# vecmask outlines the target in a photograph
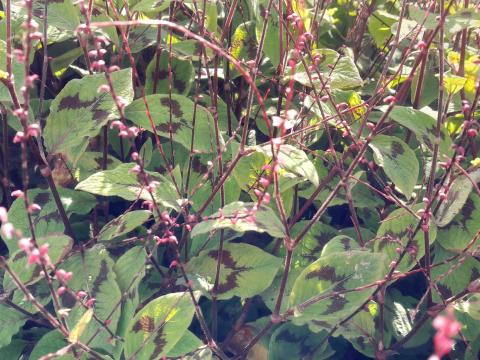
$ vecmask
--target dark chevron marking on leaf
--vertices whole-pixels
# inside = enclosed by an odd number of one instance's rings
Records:
[[[325,265],[318,269],[310,272],[306,275],[305,279],[317,278],[320,280],[324,280],[333,282],[337,282],[345,280],[347,277],[344,275],[337,276],[336,273],[335,268],[327,265]]]
[[[229,251],[223,249],[222,254],[221,263],[226,269],[231,270],[231,273],[227,275],[225,280],[220,282],[216,293],[223,293],[233,289],[238,286],[236,279],[239,273],[243,271],[247,271],[251,269],[251,267],[236,267],[237,264]],[[218,259],[218,250],[213,250],[208,252],[208,256],[216,260]]]
[[[160,80],[166,79],[168,75],[168,71],[164,70],[159,70],[158,73],[157,79]],[[155,71],[153,71],[152,74],[152,78],[155,79]]]
[[[12,261],[17,261],[21,259],[26,257],[26,253],[22,251],[18,252],[12,259]]]
[[[199,173],[204,174],[208,171],[208,167],[205,164],[201,163],[201,162],[198,156],[194,156],[192,160],[192,168],[195,172]]]
[[[178,89],[179,92],[182,93],[185,91],[186,87],[186,83],[183,81],[178,79],[174,79],[173,84],[176,89]]]
[[[66,96],[61,99],[60,102],[58,106],[58,110],[75,109],[87,108],[96,103],[96,102],[100,99],[96,97],[91,100],[83,101],[81,101],[79,97],[79,93],[74,94],[76,95],[70,96]]]
[[[470,196],[466,201],[461,211],[462,216],[460,220],[460,221],[466,228],[466,223],[467,221],[472,219],[472,216],[475,210],[475,205]]]
[[[182,128],[182,124],[178,122],[173,122],[171,123],[162,123],[156,126],[156,129],[163,132],[168,133],[175,133],[180,129]]]
[[[348,251],[349,250],[351,249],[350,238],[346,237],[344,238],[343,238],[339,241],[342,243],[344,250]]]
[[[437,287],[439,291],[443,298],[449,298],[454,295],[453,294],[451,290],[452,289],[450,289],[444,285],[440,283],[437,283]]]
[[[171,100],[168,98],[162,98],[160,101],[161,105],[167,107],[168,107],[171,109],[172,113],[175,117],[180,118],[183,116],[183,112],[179,103],[175,100]]]
[[[479,270],[475,267],[473,267],[471,271],[470,281],[472,281],[476,280],[480,278],[480,274]]]
[[[132,329],[135,333],[137,333],[141,331],[148,333],[152,333],[153,332],[155,328],[154,321],[153,317],[144,315],[140,318],[134,325]]]
[[[101,109],[97,109],[93,110],[92,108],[93,112],[92,117],[96,124],[98,124],[100,123],[107,118],[109,114],[107,111]],[[97,105],[93,106],[96,107]]]
[[[164,348],[166,344],[166,337],[162,328],[156,334],[154,337],[153,341],[155,345],[155,346],[154,350],[149,359],[150,360],[154,360],[158,358],[158,355],[162,353]]]
[[[401,155],[405,152],[403,147],[401,143],[393,141],[391,145],[392,156],[395,158],[396,157],[399,155]]]
[[[64,307],[68,308],[72,308],[74,307],[76,303],[76,299],[73,295],[68,292],[66,292],[62,294],[60,298]]]
[[[338,295],[336,295],[332,297],[332,302],[328,307],[322,314],[323,315],[329,315],[335,312],[342,310],[348,302],[344,296]]]
[[[50,194],[47,192],[41,192],[34,197],[33,202],[41,206],[42,207],[48,202],[50,198]]]
[[[327,322],[321,320],[317,320],[313,319],[315,320],[311,320],[312,323],[320,327],[326,328],[327,329],[331,329],[332,327],[332,325]]]
[[[100,268],[98,276],[95,279],[92,289],[92,294],[94,295],[100,291],[100,287],[103,282],[107,280],[107,277],[109,270],[107,262],[105,259],[102,259],[100,264]]]

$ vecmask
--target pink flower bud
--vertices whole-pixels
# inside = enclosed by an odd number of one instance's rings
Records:
[[[4,223],[8,221],[8,213],[6,209],[6,208],[0,206],[0,222]]]
[[[12,223],[6,222],[7,223],[3,223],[1,228],[2,232],[7,239],[11,239],[13,237],[14,233],[14,227]]]
[[[13,143],[19,143],[25,140],[25,137],[24,132],[20,131],[18,131],[14,137],[13,139]]]
[[[94,306],[96,300],[95,298],[91,298],[87,300],[85,304],[86,304],[86,306],[90,308]]]
[[[395,96],[389,95],[391,96],[386,96],[383,100],[384,103],[388,104],[395,103],[397,100]]]
[[[29,238],[21,238],[18,242],[18,246],[21,250],[25,252],[29,252],[30,251],[32,246],[31,239]]]
[[[108,84],[104,84],[100,86],[99,86],[97,90],[98,93],[109,93],[111,90],[109,85]]]
[[[41,210],[41,206],[35,203],[28,205],[28,210],[29,214],[34,214],[40,211]]]
[[[57,291],[57,295],[60,296],[61,296],[66,292],[67,288],[64,286],[62,286],[58,288]]]
[[[27,131],[27,136],[37,137],[40,135],[41,131],[40,126],[37,124],[32,124],[28,126]]]
[[[76,293],[77,298],[83,298],[88,295],[87,294],[85,291],[81,290]]]
[[[36,264],[40,264],[41,262],[41,258],[40,251],[37,249],[33,249],[28,257],[27,261],[28,265]]]

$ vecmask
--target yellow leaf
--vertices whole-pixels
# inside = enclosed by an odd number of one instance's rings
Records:
[[[464,88],[465,84],[467,80],[465,77],[462,77],[454,75],[445,75],[444,78],[444,86],[446,91],[451,95],[453,95],[457,93]]]
[[[476,157],[478,158],[476,158],[472,160],[471,161],[471,165],[476,168],[480,167],[480,158]]]
[[[84,313],[74,328],[70,333],[69,338],[68,337],[69,342],[74,343],[78,341],[81,335],[82,335],[93,316],[93,309],[91,308]]]

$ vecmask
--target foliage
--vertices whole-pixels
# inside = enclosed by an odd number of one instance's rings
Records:
[[[480,208],[479,107],[480,56],[479,49],[480,7],[473,2],[357,1],[283,0],[196,1],[165,0],[89,1],[1,0],[0,19],[0,359],[262,359],[405,359],[432,358],[478,359],[480,355]]]

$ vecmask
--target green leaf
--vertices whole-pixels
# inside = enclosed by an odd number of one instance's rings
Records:
[[[121,311],[117,304],[122,302],[122,295],[116,280],[116,275],[113,269],[113,261],[104,247],[97,245],[83,252],[83,254],[77,253],[64,261],[61,267],[67,271],[71,271],[74,275],[68,285],[75,292],[82,290],[88,293],[89,298],[95,298],[94,313],[103,322],[110,320],[109,328],[114,334],[116,331]],[[115,344],[108,341],[110,336],[96,320],[92,319],[88,324],[78,339],[85,343],[95,334],[94,339],[90,342],[89,346],[111,352]],[[66,292],[60,298],[62,307],[66,308],[71,310],[66,320],[69,327],[72,328],[76,326],[82,318],[86,311],[70,293]]]
[[[144,182],[134,173],[130,171],[135,165],[134,163],[122,164],[112,170],[107,170],[95,173],[77,185],[75,190],[80,190],[103,196],[118,196],[126,200],[133,201],[138,199],[151,200],[151,195],[145,188]],[[159,184],[155,189],[154,196],[155,200],[166,207],[174,208],[178,209],[177,194],[175,188],[171,181],[162,175],[152,172],[147,172],[149,182],[158,180]]]
[[[43,133],[46,147],[49,153],[60,153],[74,166],[86,149],[90,139],[99,134],[102,127],[110,120],[117,119],[119,115],[116,104],[110,93],[98,93],[98,88],[102,85],[108,84],[104,74],[87,75],[83,78],[69,81],[53,101],[50,108],[50,114],[47,119],[46,126]],[[127,104],[133,100],[133,92],[131,76],[131,69],[126,69],[111,73],[112,82],[117,96]]]
[[[144,223],[151,217],[152,213],[147,210],[138,210],[134,211],[130,211],[112,220],[101,229],[98,235],[99,241],[108,241],[120,236],[126,234],[140,226]]]
[[[353,59],[348,56],[341,55],[335,51],[330,49],[318,49],[313,52],[312,56],[320,56],[320,61],[318,68],[321,73],[329,74],[327,80],[332,89],[349,90],[363,86],[363,81]],[[312,87],[312,83],[318,89],[322,88],[322,84],[320,80],[313,77],[311,82],[307,72],[304,67],[303,63],[299,63],[293,76],[294,80],[305,86]],[[288,81],[291,76],[284,77],[284,81]],[[308,60],[306,65],[310,65],[309,60]]]
[[[287,281],[285,288],[285,294],[282,303],[281,312],[287,310],[288,306],[288,299],[296,278],[307,266],[320,257],[322,250],[325,251],[326,247],[332,243],[338,232],[335,228],[317,221],[310,229],[294,251]],[[267,307],[273,312],[281,282],[284,267],[284,263],[271,286],[266,289],[261,295]],[[291,238],[296,237],[308,222],[306,219],[295,224],[291,230]],[[283,247],[280,250],[279,256],[284,256],[285,251]],[[344,236],[337,236],[340,238],[348,238]],[[343,244],[341,251],[344,251]]]
[[[307,326],[294,326],[291,322],[287,322],[276,329],[273,333],[270,339],[268,360],[312,359],[321,360],[326,359],[332,356],[334,352],[327,340],[328,332],[324,331],[317,333],[310,332]]]
[[[74,175],[77,180],[82,181],[94,174],[102,170],[103,160],[103,153],[99,152],[90,151],[86,151],[80,158],[77,163],[75,168],[72,171]],[[121,161],[114,157],[108,154],[106,164],[107,162],[107,170],[113,169],[120,165]]]
[[[289,173],[289,176],[295,176],[303,180],[309,180],[316,188],[319,184],[319,178],[315,167],[312,161],[308,157],[305,152],[291,145],[284,144],[279,147],[277,154],[277,156],[281,169]],[[267,145],[259,148],[269,159],[272,157],[271,145]]]
[[[20,312],[0,303],[0,348],[9,345],[11,341],[13,336],[18,332],[28,319],[26,315],[20,313]]]
[[[252,245],[227,243],[224,246],[220,256],[221,260],[220,267],[220,276],[217,291],[217,299],[227,299],[237,296],[244,298],[248,298],[261,293],[271,284],[283,260],[267,253]],[[196,284],[196,289],[202,289],[206,294],[211,291],[215,280],[218,256],[219,252],[216,250],[206,250],[201,252],[198,256],[191,259],[186,266],[186,270],[195,277],[193,280]]]
[[[382,167],[386,174],[395,185],[408,199],[411,198],[412,193],[417,181],[419,173],[419,164],[415,154],[403,141],[395,137],[383,135],[378,135],[371,141],[370,146],[374,153],[374,159],[378,166]]]
[[[444,248],[454,252],[459,252],[463,251],[469,242],[475,237],[478,230],[478,225],[480,222],[480,198],[476,192],[472,192],[461,209],[447,225],[439,228],[438,231],[437,239],[442,246]]]
[[[168,354],[182,337],[191,323],[194,313],[194,306],[188,293],[184,292],[182,293],[171,293],[160,297],[150,302],[141,310],[136,315],[131,322],[125,338],[125,358],[133,357],[138,360],[158,359]]]
[[[387,40],[392,37],[391,31],[391,27],[394,23],[398,21],[398,16],[383,10],[376,10],[368,18],[368,30],[370,35],[372,36],[377,47],[383,48]]]
[[[381,224],[377,232],[376,240],[374,243],[374,251],[386,255],[389,261],[398,260],[399,255],[396,248],[402,249],[407,245],[409,237],[409,233],[415,229],[420,219],[416,217],[402,207],[393,211]],[[417,265],[417,263],[423,256],[425,252],[424,233],[419,230],[409,245],[409,250],[398,265],[396,269],[401,272],[406,271]],[[429,236],[431,245],[435,241],[437,233],[437,228],[433,222],[430,222]],[[423,208],[423,204],[417,204],[410,208],[413,213]]]
[[[424,143],[432,152],[433,150],[436,139],[435,135],[436,131],[436,119],[431,116],[426,112],[414,109],[410,107],[399,106],[395,106],[389,115],[391,119],[410,130],[415,134],[419,142]],[[440,136],[441,136],[441,140],[439,148],[441,154],[451,155],[452,151],[451,146],[452,142],[446,130],[442,129]],[[383,106],[379,109],[384,112],[387,110],[387,106]]]
[[[35,235],[39,237],[62,233],[64,230],[64,226],[58,211],[56,204],[50,191],[37,188],[35,189],[29,189],[28,195],[31,202],[41,206],[41,211],[32,215],[33,224],[35,225]],[[62,204],[68,216],[75,214],[79,214],[84,215],[89,213],[97,203],[92,195],[66,188],[57,187]],[[17,230],[20,230],[24,236],[29,236],[30,232],[25,206],[23,199],[18,198],[13,203],[8,212],[9,220]],[[4,239],[10,253],[17,251],[17,240],[13,239]]]
[[[203,343],[198,337],[188,330],[183,334],[181,339],[175,344],[173,348],[168,351],[167,356],[168,358],[175,357],[181,357],[186,354],[190,353],[203,346]]]
[[[128,326],[132,318],[139,303],[139,293],[138,288],[145,274],[146,270],[145,264],[146,260],[144,246],[136,246],[125,252],[116,262],[113,268],[117,278],[117,282],[122,294],[121,315],[118,324],[117,333],[120,337],[124,337],[127,331]],[[120,355],[123,349],[124,343],[118,342],[115,350],[115,354]]]
[[[480,13],[474,9],[470,8],[466,9],[461,9],[457,10],[454,14],[447,17],[445,21],[445,28],[447,32],[451,35],[468,28],[475,27],[480,27]]]
[[[29,360],[38,360],[42,357],[50,353],[53,353],[63,348],[68,345],[63,335],[57,330],[54,330],[47,333],[37,342],[30,355]],[[72,360],[76,358],[71,354],[60,356],[55,359],[62,360]]]
[[[296,280],[289,300],[290,306],[293,307],[295,316],[294,323],[303,324],[311,320],[320,320],[325,324],[332,326],[351,314],[369,298],[375,289],[374,287],[359,291],[331,296],[307,306],[303,302],[321,295],[327,295],[337,291],[346,290],[373,283],[382,279],[387,272],[387,255],[360,250],[351,250],[343,252],[335,252],[321,257],[306,268]]]
[[[193,128],[193,122],[195,106],[193,102],[184,96],[176,94],[168,95],[155,94],[146,97],[151,115],[155,122],[156,130],[158,134],[169,139],[171,135],[173,141],[179,143],[190,151]],[[199,152],[207,153],[215,151],[215,134],[212,115],[204,108],[197,104],[195,115],[194,149]],[[149,131],[153,131],[149,120],[146,114],[146,108],[143,99],[137,99],[125,108],[125,116],[139,126]]]
[[[170,82],[168,69],[171,61],[172,80],[171,78],[172,93],[184,94],[185,95],[189,93],[195,76],[195,72],[191,60],[184,60],[164,50],[161,52],[159,60],[156,55],[149,64],[146,71],[145,93],[149,95],[156,93],[165,94],[169,93],[170,89]],[[158,61],[158,78],[155,92],[153,90],[156,72],[157,63]]]
[[[441,302],[441,299],[447,299],[459,293],[468,287],[471,282],[479,278],[480,270],[480,265],[479,261],[472,257],[470,257],[460,261],[448,263],[433,267],[431,271],[431,278],[436,284],[437,289],[433,288],[432,294],[435,302]],[[455,256],[455,253],[451,252],[436,244],[435,249],[435,256],[432,264],[438,264],[447,259]]]
[[[15,360],[20,360],[23,358],[22,355],[23,354],[28,343],[27,341],[18,339],[13,339],[8,346],[0,347],[0,358],[4,359]],[[32,359],[31,357],[29,358]]]
[[[455,179],[451,185],[447,195],[447,199],[443,202],[440,205],[435,218],[436,222],[439,227],[444,227],[448,225],[460,211],[465,204],[473,188],[473,183],[478,183],[480,180],[480,168],[471,172],[468,177],[462,174]]]
[[[278,66],[280,62],[280,54],[281,42],[279,38],[279,18],[278,13],[273,5],[272,5],[269,13],[266,33],[265,33],[263,50],[265,54],[270,60],[274,67]],[[253,0],[252,5],[256,20],[256,38],[257,42],[260,42],[264,25],[266,19],[265,12],[267,9],[269,1],[267,0]],[[286,41],[285,34],[283,40],[284,47],[285,49]]]
[[[41,267],[36,264],[28,265],[27,260],[28,258],[26,253],[22,250],[18,250],[13,252],[7,262],[11,268],[25,285],[33,284],[43,277],[40,275]],[[48,254],[52,263],[57,264],[67,255],[72,248],[73,244],[73,240],[68,236],[61,234],[53,234],[48,236],[35,238],[39,247],[47,243],[49,246]],[[16,285],[10,277],[6,276],[3,283],[4,291],[8,291],[16,289]]]
[[[385,315],[386,333],[389,334],[398,341],[405,337],[412,329],[415,324],[415,318],[418,309],[416,309],[418,303],[418,299],[408,296],[403,296],[401,292],[394,288],[388,288],[385,297]],[[424,344],[431,340],[432,333],[431,328],[426,324],[422,329],[418,331],[414,337],[404,345],[407,348],[414,348]]]
[[[191,237],[211,232],[211,231],[223,229],[231,229],[238,232],[254,231],[262,233],[265,232],[274,237],[283,238],[285,234],[283,225],[271,208],[262,205],[255,213],[253,219],[249,217],[253,208],[256,204],[250,203],[246,203],[239,201],[227,205],[220,211],[224,218],[220,217],[220,212],[213,214],[211,219],[203,221],[196,225],[192,230]],[[238,218],[236,222],[231,220],[236,214]]]

